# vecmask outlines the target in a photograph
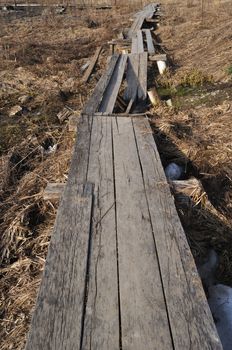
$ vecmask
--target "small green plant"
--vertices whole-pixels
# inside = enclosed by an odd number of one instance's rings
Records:
[[[232,65],[228,67],[227,70],[228,75],[232,75]]]

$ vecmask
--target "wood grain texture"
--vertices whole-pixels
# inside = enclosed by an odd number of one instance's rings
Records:
[[[89,161],[88,176],[88,181],[94,182],[95,186],[94,196],[93,227],[91,250],[91,257],[89,277],[89,283],[86,310],[85,323],[82,349],[90,349],[113,350],[119,349],[119,316],[118,293],[117,263],[116,240],[115,206],[114,187],[113,161],[112,150],[111,118],[107,117],[94,117],[93,123]]]
[[[112,118],[113,124],[113,140],[115,171],[116,203],[119,265],[119,278],[121,313],[122,341],[122,348],[127,350],[156,349],[172,349],[172,343],[168,323],[165,304],[160,277],[155,248],[150,219],[145,196],[142,176],[134,136],[132,123],[130,118]]]
[[[102,49],[102,47],[101,46],[97,48],[95,53],[91,60],[91,61],[83,77],[82,81],[86,83],[89,79],[97,62]]]
[[[83,114],[90,115],[94,114],[94,112],[98,111],[98,108],[101,102],[104,93],[108,85],[115,68],[116,65],[119,58],[119,54],[114,54],[111,58],[109,63],[108,68],[100,79],[93,92],[86,105],[83,110]]]
[[[148,121],[145,119],[134,119],[133,123],[138,147],[138,151],[143,174],[144,182],[152,223],[164,290],[174,345],[176,349],[180,350],[191,349],[207,350],[212,349],[222,349],[216,330],[201,283],[197,270],[174,204],[174,200],[170,192],[159,156]]]
[[[114,108],[118,93],[119,90],[121,85],[124,73],[127,61],[127,55],[122,54],[119,58],[106,90],[105,91],[99,108],[99,112],[101,112],[112,113]]]
[[[86,285],[87,265],[91,224],[92,200],[92,185],[88,184],[78,186],[74,184],[70,184],[66,189],[58,212],[54,230],[51,240],[42,281],[27,343],[26,350],[73,350],[80,346]]]

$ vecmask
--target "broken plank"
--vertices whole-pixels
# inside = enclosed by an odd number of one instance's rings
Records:
[[[155,53],[155,50],[151,34],[151,31],[149,29],[145,29],[147,30],[144,30],[146,37],[147,45],[147,49],[149,54],[151,53]]]
[[[59,200],[61,197],[65,187],[65,183],[48,183],[45,189],[43,194],[43,198],[44,200],[48,200],[52,201]]]
[[[199,350],[222,349],[204,292],[188,243],[175,207],[174,200],[171,194],[164,172],[149,123],[146,119],[138,119],[133,119],[136,141],[144,182],[146,193],[152,224],[164,291],[174,346],[175,349],[182,350],[193,348]]]
[[[118,92],[120,88],[124,73],[127,61],[127,55],[126,55],[121,54],[119,59],[116,65],[106,90],[105,91],[98,111],[101,112],[112,113],[114,108],[115,103],[117,98]]]
[[[139,54],[139,66],[138,85],[138,99],[141,101],[145,101],[147,97],[147,64],[148,56],[147,52],[145,52]]]
[[[116,65],[119,58],[119,54],[114,54],[111,58],[109,63],[108,68],[104,74],[102,76],[96,86],[91,96],[88,101],[83,110],[83,114],[91,115],[95,112],[97,111],[102,99],[104,92],[108,85],[115,68]]]
[[[89,151],[89,163],[87,179],[95,184],[94,193],[93,224],[92,231],[91,254],[88,289],[86,308],[86,313],[84,322],[82,350],[93,349],[110,350],[119,350],[119,313],[118,290],[117,261],[116,225],[115,216],[114,176],[113,164],[111,125],[112,119],[107,117],[94,117],[93,122],[91,138],[91,143]]]
[[[82,80],[84,83],[88,82],[89,79],[97,62],[98,59],[101,51],[102,49],[101,45],[100,47],[97,48],[95,53],[88,67],[88,68],[85,73]]]
[[[66,107],[61,110],[63,111],[61,111],[57,114],[57,118],[58,118],[60,123],[62,123],[67,119],[68,119],[73,112],[74,111],[72,111],[68,108]]]
[[[113,118],[113,140],[114,158],[117,225],[118,249],[119,277],[120,302],[121,310],[121,330],[122,344],[123,348],[130,350],[142,350],[140,349],[152,350],[156,349],[163,350],[169,350],[173,349],[172,344],[162,287],[148,208],[145,195],[142,175],[136,146],[131,118]]]
[[[54,230],[51,240],[45,268],[33,317],[26,347],[26,350],[37,350],[46,349],[55,350],[74,349],[80,344],[83,314],[85,299],[88,255],[91,224],[92,202],[92,192],[93,188],[91,184],[79,185],[70,184],[66,188],[61,204],[59,208]]]

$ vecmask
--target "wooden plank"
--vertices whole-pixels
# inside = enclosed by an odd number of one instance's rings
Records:
[[[132,40],[131,53],[134,54],[138,52],[138,44],[137,37],[136,35],[132,37]]]
[[[156,54],[154,55],[149,55],[149,60],[152,61],[167,61],[167,55],[165,54]]]
[[[68,131],[71,132],[75,132],[77,131],[77,127],[79,116],[74,114],[75,115],[71,115],[69,118],[68,123]]]
[[[53,234],[51,240],[44,273],[41,285],[26,347],[26,350],[36,350],[47,349],[54,350],[75,349],[80,344],[85,298],[88,254],[91,224],[92,200],[92,185],[89,184],[76,186],[74,184],[66,187],[62,202],[59,209]]]
[[[94,202],[93,234],[91,253],[91,260],[89,276],[89,283],[87,300],[83,343],[82,350],[86,349],[119,350],[119,316],[118,293],[117,262],[116,232],[115,213],[114,180],[112,151],[111,118],[94,116],[93,123],[91,143],[89,154],[88,180],[95,183]]]
[[[85,83],[87,83],[91,75],[96,64],[99,57],[100,53],[102,49],[101,45],[100,47],[97,48],[95,53],[88,67],[88,68],[85,73],[82,80]]]
[[[163,350],[173,349],[166,311],[159,270],[150,220],[146,199],[144,191],[143,180],[136,146],[131,118],[113,118],[113,140],[115,175],[117,224],[118,248],[119,274],[120,301],[121,309],[121,324],[122,348],[129,350],[142,350],[140,349],[152,350],[156,349]]]
[[[90,115],[95,114],[93,113],[97,111],[102,99],[104,92],[108,85],[115,68],[116,65],[119,58],[119,54],[114,54],[111,58],[108,68],[106,71],[100,79],[93,92],[86,105],[83,110],[83,114]]]
[[[138,99],[142,101],[145,101],[147,97],[147,64],[148,56],[147,52],[145,52],[139,54],[139,74],[138,78],[139,82],[138,87]]]
[[[43,199],[46,200],[55,201],[60,199],[63,193],[65,187],[65,183],[48,183],[44,191],[43,195]]]
[[[73,115],[73,110],[72,112],[69,108],[65,107],[64,109],[57,114],[57,118],[58,118],[60,123],[62,123],[67,119],[69,118],[72,113]]]
[[[152,53],[151,54],[155,53],[155,50],[151,34],[151,31],[148,29],[147,29],[143,31],[145,31],[145,32],[147,44],[147,47],[148,53]]]
[[[78,184],[83,183],[87,181],[87,176],[89,156],[89,150],[91,137],[92,125],[92,117],[86,117],[80,116],[77,125],[78,133],[71,162],[69,174],[67,182],[69,184]]]
[[[192,349],[199,350],[222,349],[216,330],[201,283],[189,246],[178,216],[163,169],[149,123],[146,119],[133,119],[136,140],[146,193],[158,256],[159,264],[162,276],[162,280],[172,333],[174,348],[179,350]]]
[[[142,53],[144,52],[143,39],[142,32],[143,31],[139,30],[137,32],[137,53]]]
[[[121,54],[119,59],[117,63],[114,71],[107,87],[103,96],[102,101],[99,108],[99,112],[101,112],[112,113],[114,108],[118,93],[118,92],[120,88],[124,73],[127,61],[127,55],[126,55]]]
[[[124,94],[124,98],[126,101],[130,101],[131,99],[135,100],[137,96],[138,79],[139,69],[139,55],[137,54],[132,54],[128,56],[128,64],[126,77],[127,83],[127,87]]]

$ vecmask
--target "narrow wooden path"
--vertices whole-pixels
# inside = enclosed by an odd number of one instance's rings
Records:
[[[139,52],[128,55],[113,55],[105,73],[99,81],[84,109],[78,124],[78,134],[67,184],[62,197],[50,245],[43,277],[27,343],[26,350],[96,350],[172,350],[203,350],[222,349],[194,261],[176,210],[173,198],[170,191],[147,117],[113,113],[123,79],[128,84],[123,93],[125,101],[137,104],[147,99],[147,52]],[[145,32],[144,40],[150,41],[150,35]],[[145,7],[145,19],[148,12]]]

